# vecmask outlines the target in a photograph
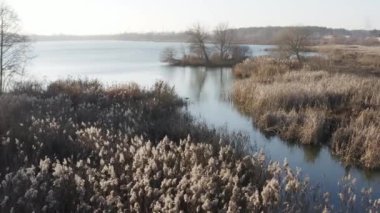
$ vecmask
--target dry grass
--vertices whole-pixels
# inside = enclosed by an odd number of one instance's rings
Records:
[[[338,51],[351,52],[356,52],[368,54],[380,55],[380,46],[370,46],[352,45],[326,45],[322,46],[317,46],[312,48],[320,52],[332,52],[338,50]]]
[[[19,86],[10,93],[0,96],[0,212],[213,212],[309,212],[334,211],[341,209],[376,211],[380,209],[380,199],[370,199],[370,190],[365,190],[363,195],[354,191],[351,185],[343,186],[341,194],[343,198],[341,204],[332,205],[329,194],[321,192],[285,164],[281,165],[277,162],[268,162],[262,153],[246,153],[245,138],[238,134],[230,135],[213,130],[195,122],[182,109],[183,103],[166,84],[159,82],[150,89],[142,89],[134,84],[106,89],[96,81],[69,81],[54,82],[45,89],[33,83]],[[311,119],[317,120],[319,115],[315,114]],[[354,202],[357,195],[360,202]]]
[[[251,77],[238,81],[235,85],[233,93],[233,100],[241,110],[253,116],[256,125],[268,134],[279,135],[285,140],[298,142],[304,144],[321,144],[325,143],[331,146],[333,151],[342,157],[345,161],[363,166],[371,169],[380,168],[379,160],[380,154],[375,147],[379,147],[379,123],[374,118],[380,118],[380,82],[379,78],[360,75],[346,74],[324,71],[313,71],[316,66],[309,63],[301,70],[291,70],[279,65],[274,74],[268,71],[267,66],[257,66],[251,73]],[[249,68],[258,64],[257,59],[251,62],[245,62]],[[331,64],[320,64],[321,68],[327,66],[333,68]],[[274,66],[271,61],[268,66]],[[267,63],[267,59],[260,63]],[[315,58],[312,63],[317,63]]]
[[[259,80],[264,81],[269,80],[274,76],[281,73],[285,73],[288,69],[288,65],[284,63],[282,63],[269,57],[260,57],[252,59],[248,59],[241,63],[235,66],[233,70],[235,76],[239,78],[247,78],[255,74],[255,78],[262,78]]]
[[[279,209],[319,210],[324,207],[323,202],[315,203],[314,199],[302,195],[311,187],[288,168],[275,163],[268,164],[263,154],[246,155],[243,137],[237,134],[233,135],[221,134],[193,121],[186,112],[181,110],[183,103],[166,84],[159,82],[147,91],[133,84],[106,89],[96,81],[81,81],[67,80],[51,83],[45,91],[38,83],[20,84],[10,93],[0,96],[0,175],[2,183],[0,187],[0,212],[92,212],[96,211],[123,212],[177,212],[183,209],[192,212],[219,210],[224,212],[253,211],[267,211]],[[193,137],[183,141],[189,133]],[[300,202],[288,203],[295,200]]]
[[[323,46],[315,47],[314,49],[327,56],[328,61],[325,58],[325,62],[327,61],[332,69],[327,71],[336,72],[340,72],[353,74],[360,75],[370,75],[380,77],[380,46],[362,46],[354,45],[350,46],[346,45],[336,45],[334,46]]]
[[[332,147],[334,151],[348,160],[353,160],[367,168],[380,168],[380,132],[379,134],[380,126],[380,114],[379,110],[368,109],[360,112],[359,115],[351,118],[348,125],[341,127],[339,127],[333,136],[332,143]]]

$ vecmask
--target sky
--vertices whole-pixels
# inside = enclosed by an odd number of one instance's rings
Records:
[[[324,26],[336,28],[359,29],[380,29],[380,0],[5,0],[5,2],[15,10],[21,21],[24,32],[30,34],[50,35],[57,34],[86,35],[113,34],[128,32],[143,32],[184,31],[195,23],[200,23],[209,29],[220,23],[227,23],[232,27],[271,26],[287,26],[291,25],[302,26]]]

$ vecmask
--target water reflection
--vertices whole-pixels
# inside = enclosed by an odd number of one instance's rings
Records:
[[[174,86],[178,94],[183,97],[189,98],[192,103],[197,104],[201,104],[204,102],[210,103],[211,102],[222,102],[224,98],[223,98],[231,86],[233,82],[232,74],[230,69],[221,68],[215,69],[196,67],[191,68],[187,67],[176,67],[162,66],[162,70],[164,79],[162,79],[166,81],[173,86]]]
[[[199,102],[200,101],[201,93],[203,89],[206,80],[207,74],[207,70],[204,68],[195,68],[189,73],[190,75],[190,87],[188,88],[191,88],[193,92],[193,98],[192,96],[193,101]],[[194,73],[195,74],[191,75],[193,71]]]
[[[315,163],[317,158],[318,158],[321,151],[321,147],[319,146],[304,146],[302,147],[304,154],[304,160],[309,163]]]

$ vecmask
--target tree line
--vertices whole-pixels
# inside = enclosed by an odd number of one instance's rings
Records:
[[[222,23],[215,27],[211,34],[203,27],[199,24],[195,24],[186,32],[188,36],[188,50],[183,50],[181,55],[178,54],[176,49],[171,47],[165,48],[161,54],[161,61],[171,65],[190,66],[233,66],[241,62],[252,55],[250,47],[245,45],[238,44],[236,41],[236,31],[229,28],[228,24]],[[301,63],[302,63],[304,57],[304,53],[308,51],[308,47],[314,44],[311,30],[307,28],[297,27],[285,27],[277,33],[274,44],[278,47],[272,49],[273,56],[284,59],[294,59]]]

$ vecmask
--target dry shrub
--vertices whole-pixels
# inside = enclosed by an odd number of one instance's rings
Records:
[[[104,88],[100,82],[96,80],[80,80],[68,79],[66,80],[61,80],[54,82],[47,86],[47,89],[45,93],[48,97],[58,96],[61,95],[69,97],[75,107],[82,102],[90,102],[95,103],[101,92],[104,92]]]
[[[282,75],[277,75],[273,77],[273,83],[262,82],[253,77],[247,80],[238,82],[235,86],[233,91],[235,100],[240,106],[249,105],[245,108],[249,108],[256,113],[259,114],[269,110],[283,109],[289,111],[293,109],[298,110],[307,107],[317,108],[330,107],[339,107],[346,103],[345,101],[351,94],[353,87],[344,85],[344,81],[351,80],[349,77],[335,76],[331,76],[326,72],[322,71],[316,72],[302,72],[295,71],[291,72],[288,72]]]
[[[47,89],[46,93],[52,96],[54,96],[62,94],[66,94],[70,96],[78,96],[82,94],[86,94],[102,92],[104,88],[100,82],[96,80],[80,80],[68,79],[66,80],[61,80],[51,83],[47,88]]]
[[[109,88],[105,91],[107,95],[114,98],[118,97],[122,99],[128,97],[138,97],[142,95],[142,92],[140,87],[135,83],[132,83],[124,85],[119,85],[113,86]]]
[[[11,88],[11,89],[10,93],[15,94],[24,94],[30,96],[38,96],[43,94],[44,92],[44,88],[41,82],[35,81],[25,81],[21,82],[14,82]]]
[[[251,76],[255,76],[256,79],[261,80],[263,81],[268,80],[272,77],[278,74],[285,73],[289,68],[291,62],[284,61],[278,60],[268,57],[259,57],[252,59],[248,59],[241,63],[235,66],[233,70],[235,76],[239,78],[247,78]]]
[[[297,112],[294,110],[287,112],[283,110],[279,111],[271,112],[267,112],[262,115],[256,122],[256,123],[263,131],[269,135],[280,135],[284,139],[288,141],[297,142],[304,144],[317,144],[324,143],[328,138],[329,131],[331,123],[326,117],[326,112],[322,111],[315,111],[308,109],[306,112]]]
[[[251,71],[252,73],[255,68],[255,64],[253,60],[250,60],[248,59],[239,64],[234,67],[233,70],[234,75],[239,78],[246,78],[251,76]]]
[[[296,139],[293,136],[294,129],[293,127],[299,122],[298,119],[296,112],[294,111],[287,112],[283,111],[268,111],[263,114],[263,116],[257,118],[255,123],[261,128],[263,129],[265,133],[273,135],[283,135],[283,137],[290,141]]]
[[[303,144],[315,144],[325,143],[328,138],[330,124],[325,111],[319,111],[307,109],[305,113],[305,117],[304,118],[302,126],[301,124],[300,134],[299,138]]]

